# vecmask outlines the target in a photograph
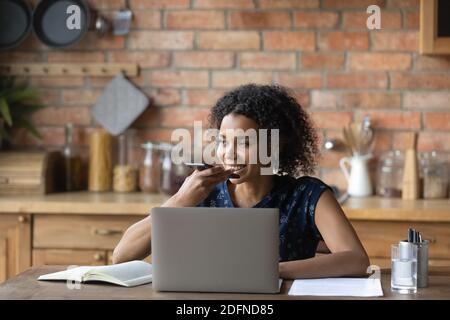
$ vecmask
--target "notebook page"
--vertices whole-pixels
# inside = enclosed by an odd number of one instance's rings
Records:
[[[344,296],[367,297],[383,296],[383,293],[380,279],[354,278],[325,278],[323,279],[300,279],[294,281],[288,294],[302,296],[306,295],[313,296]]]

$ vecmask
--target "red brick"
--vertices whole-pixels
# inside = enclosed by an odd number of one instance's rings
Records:
[[[232,88],[240,85],[249,83],[268,84],[272,83],[272,76],[271,72],[252,72],[230,71],[219,71],[213,72],[212,83],[214,88]]]
[[[340,53],[335,54],[333,53],[320,53],[302,53],[301,58],[301,63],[302,69],[319,69],[334,70],[343,68],[344,64],[344,54]]]
[[[125,1],[123,0],[88,0],[88,3],[90,7],[95,9],[98,10],[119,10],[125,7]]]
[[[199,48],[204,49],[226,49],[230,50],[235,49],[235,50],[246,49],[260,49],[260,38],[258,32],[254,31],[206,31],[204,32],[199,32],[198,37],[198,44]]]
[[[316,108],[330,108],[335,109],[339,106],[341,105],[341,94],[340,92],[328,91],[324,91],[315,90],[311,91],[311,107]]]
[[[412,12],[406,12],[405,15],[404,22],[404,26],[409,29],[419,29],[420,23],[420,15],[419,11],[416,11]]]
[[[131,0],[130,3],[131,9],[139,9],[160,8],[188,8],[190,5],[190,0]]]
[[[37,62],[41,61],[41,56],[39,52],[28,52],[8,51],[3,51],[5,52],[0,52],[0,61],[3,63],[14,63],[33,62]]]
[[[160,108],[158,104],[153,104],[152,106],[144,110],[140,116],[136,119],[132,125],[137,128],[150,128],[159,127],[161,123],[161,110],[164,108]]]
[[[32,146],[44,147],[55,146],[62,146],[64,143],[64,128],[61,126],[54,126],[50,127],[36,126],[36,128],[41,135],[43,139],[38,139],[33,136],[22,128],[17,129],[13,130],[12,135],[12,145],[17,147]]]
[[[367,30],[367,18],[370,16],[365,11],[363,12],[358,11],[358,12],[349,11],[342,13],[342,24],[344,29],[360,29]],[[401,28],[402,17],[400,12],[389,12],[383,11],[381,14],[381,26],[382,30],[391,29],[397,29]]]
[[[66,123],[72,123],[76,125],[88,125],[91,121],[90,111],[88,107],[47,107],[40,110],[33,114],[32,119],[33,123],[37,125],[63,125]]]
[[[173,131],[172,129],[160,128],[152,128],[154,129],[139,130],[138,132],[138,136],[141,140],[142,141],[163,142],[170,142],[171,136],[171,135]]]
[[[296,57],[294,53],[265,53],[259,52],[257,53],[249,52],[239,54],[239,60],[241,69],[261,69],[276,70],[291,69],[295,69],[296,63]]]
[[[381,7],[385,7],[385,0],[324,0],[322,6],[325,8],[364,8],[364,9],[371,5],[377,5]]]
[[[374,92],[352,92],[350,93],[342,93],[342,102],[343,106],[350,108],[371,109],[382,109],[401,108],[401,97],[400,93]]]
[[[132,25],[132,29],[161,29],[161,13],[160,11],[152,10],[147,10],[145,11],[134,11],[133,14]]]
[[[234,29],[266,29],[289,28],[291,25],[291,20],[289,12],[278,12],[276,11],[268,12],[240,11],[236,11],[234,12],[230,12],[229,21],[229,28]]]
[[[229,52],[212,52],[214,51],[207,52],[195,51],[193,52],[175,52],[173,58],[173,63],[175,67],[188,68],[229,68],[233,66],[234,62],[234,58],[233,53]]]
[[[320,37],[319,44],[320,50],[367,50],[369,46],[369,40],[367,32],[352,32],[334,31],[329,32],[321,32]]]
[[[214,90],[195,89],[191,90],[186,90],[184,94],[184,104],[190,106],[213,106],[217,101],[217,100],[223,96],[224,92],[223,90]]]
[[[379,89],[387,88],[388,82],[387,75],[384,73],[366,73],[328,73],[327,78],[327,88],[380,88]]]
[[[409,89],[450,89],[450,77],[446,74],[422,74],[400,73],[391,74],[391,88],[398,89],[404,88]]]
[[[299,11],[294,13],[294,26],[298,28],[333,28],[337,26],[338,21],[339,17],[336,12],[317,12],[303,11]]]
[[[198,8],[206,8],[227,9],[231,9],[250,8],[254,8],[254,4],[252,0],[198,0],[193,4]]]
[[[101,94],[100,90],[93,89],[73,90],[66,89],[62,90],[62,95],[64,104],[93,104],[97,101]]]
[[[104,88],[112,80],[115,78],[112,76],[92,76],[88,78],[89,82],[92,87],[99,87]],[[129,80],[137,86],[144,86],[145,84],[145,79],[144,72],[140,72],[139,76],[128,77]]]
[[[427,112],[429,113],[425,113],[425,127],[433,130],[445,130],[450,131],[450,113],[448,112]]]
[[[377,111],[366,111],[365,114],[370,115],[372,122],[374,128],[399,129],[420,129],[421,125],[419,112],[410,112],[406,111],[402,112],[398,111],[397,112]]]
[[[357,70],[371,70],[375,71],[388,70],[400,70],[409,69],[411,65],[411,58],[410,54],[402,53],[352,53],[350,57],[349,65],[350,69]]]
[[[300,0],[302,1],[296,0],[260,0],[259,3],[260,7],[266,9],[280,9],[284,8],[295,9],[302,9],[309,8],[307,9],[315,8],[319,8],[319,0]]]
[[[334,185],[336,186],[342,191],[347,189],[347,183],[343,173],[340,169],[321,169],[320,177],[323,181],[329,185]]]
[[[191,49],[193,45],[194,36],[192,32],[188,31],[132,31],[129,37],[129,48],[132,49]]]
[[[271,32],[265,32],[264,37],[265,49],[281,51],[286,50],[310,51],[314,51],[315,47],[315,36],[313,32],[300,32],[292,31],[278,32],[275,31]]]
[[[437,151],[450,152],[450,133],[446,132],[420,132],[418,142],[418,147],[419,151]]]
[[[78,44],[71,48],[73,50],[95,50],[97,51],[103,49],[107,49],[111,50],[118,49],[123,49],[125,46],[125,38],[122,36],[116,36],[110,35],[100,38],[98,36],[95,31],[89,31]]]
[[[156,87],[172,87],[176,88],[183,87],[204,87],[208,86],[208,71],[154,71],[150,73],[149,78],[150,85]]]
[[[419,35],[417,31],[401,32],[394,32],[390,31],[388,32],[377,32],[372,34],[372,48],[375,50],[382,50],[405,51],[418,51],[419,45]]]
[[[33,76],[31,79],[31,85],[37,88],[58,87],[73,87],[82,86],[84,83],[84,78],[80,76],[53,76],[49,77],[43,76]]]
[[[307,89],[322,88],[322,78],[320,73],[280,73],[278,79],[280,84],[292,88],[303,88]]]
[[[39,99],[40,102],[46,105],[57,105],[61,103],[61,92],[62,91],[57,88],[55,89],[38,89]]]
[[[427,108],[449,108],[450,94],[449,92],[440,92],[418,91],[412,92],[405,92],[403,99],[403,106],[407,108],[419,108],[423,109]]]
[[[179,90],[175,89],[157,88],[159,89],[153,89],[151,90],[149,95],[152,99],[152,104],[156,105],[157,106],[166,106],[177,105],[181,104],[181,94]]]
[[[195,121],[201,121],[205,126],[209,120],[207,118],[210,113],[210,108],[163,108],[161,112],[161,125],[165,127],[177,128],[188,127],[193,127]]]
[[[187,10],[185,11],[172,11],[166,12],[165,21],[165,25],[167,29],[223,29],[225,26],[225,17],[223,12],[217,11],[207,11],[203,10],[199,11],[191,10]]]
[[[415,68],[419,70],[436,70],[434,71],[450,70],[450,57],[448,56],[429,56],[419,55],[421,56],[417,56],[415,63]]]
[[[76,62],[82,63],[101,62],[105,62],[105,54],[102,52],[87,52],[65,51],[52,51],[47,53],[47,58],[48,62],[57,63],[65,62],[70,63],[78,63]]]
[[[419,6],[419,0],[388,0],[388,4],[387,6],[391,8],[418,8]]]
[[[141,68],[158,68],[167,67],[170,61],[170,57],[169,53],[165,52],[160,52],[138,51],[119,51],[110,53],[110,61],[120,63],[138,63]]]
[[[351,122],[352,118],[352,112],[342,112],[316,111],[311,113],[314,122],[317,128],[326,128],[339,129]]]

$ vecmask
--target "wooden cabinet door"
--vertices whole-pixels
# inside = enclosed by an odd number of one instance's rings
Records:
[[[0,282],[1,282],[24,271],[31,266],[31,215],[0,214]]]
[[[107,255],[106,251],[102,250],[86,250],[64,249],[33,249],[33,266],[46,265],[62,265],[71,266],[75,265],[78,266],[101,265],[106,265],[107,261]]]

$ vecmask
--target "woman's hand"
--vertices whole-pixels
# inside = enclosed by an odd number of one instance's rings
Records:
[[[216,185],[221,182],[226,181],[233,172],[233,170],[226,170],[221,166],[216,166],[201,171],[195,170],[191,175],[187,177],[182,185],[176,194],[166,202],[163,206],[182,207],[191,207],[196,206],[207,197]]]

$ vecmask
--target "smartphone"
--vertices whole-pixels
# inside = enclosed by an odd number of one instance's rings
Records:
[[[208,164],[202,163],[192,163],[186,162],[188,163],[184,163],[188,166],[191,167],[200,171],[213,167],[213,166]]]
[[[187,163],[189,162],[185,163],[187,166],[191,167],[200,171],[213,167],[214,166],[204,163]],[[234,173],[230,175],[230,178],[238,178],[241,177],[237,174],[234,174]]]

